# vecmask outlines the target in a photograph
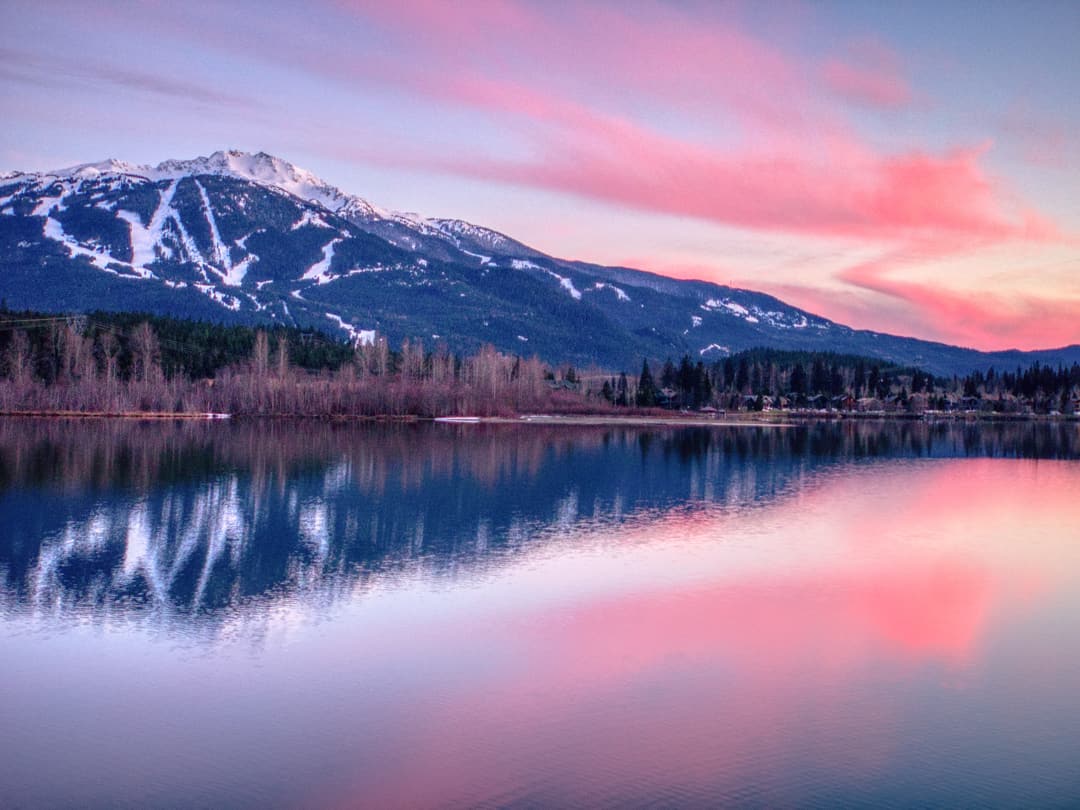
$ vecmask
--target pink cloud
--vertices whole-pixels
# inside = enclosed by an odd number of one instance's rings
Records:
[[[1001,239],[1047,236],[1052,229],[1030,213],[1018,210],[980,164],[988,144],[936,153],[917,148],[884,153],[857,135],[839,110],[817,95],[801,62],[725,20],[710,20],[707,25],[660,5],[561,9],[560,13],[507,0],[467,7],[425,3],[388,5],[360,0],[342,0],[349,13],[432,50],[423,69],[381,65],[371,56],[341,60],[337,54],[303,56],[308,68],[326,75],[389,83],[442,105],[468,109],[496,119],[501,132],[517,131],[529,146],[530,157],[507,159],[472,152],[383,156],[387,162],[573,194],[638,210],[692,217],[738,228],[876,240],[959,233]],[[826,84],[880,105],[907,103],[912,93],[899,71],[899,58],[879,40],[863,40],[848,47],[845,57],[825,61]],[[626,106],[635,99],[683,113],[690,111],[712,132],[725,132],[722,140],[664,132],[663,123]]]
[[[993,239],[1052,238],[1055,229],[1033,213],[1012,211],[978,163],[980,149],[962,149],[943,155],[914,152],[898,155],[878,155],[863,145],[837,137],[824,146],[761,152],[754,148],[722,151],[667,136],[625,120],[617,120],[551,103],[537,103],[528,112],[544,123],[558,125],[558,133],[544,136],[537,159],[520,161],[470,157],[451,158],[433,157],[427,167],[475,177],[560,191],[640,210],[692,217],[716,223],[757,230],[876,240],[935,234],[961,234]],[[499,113],[522,113],[527,90],[504,105],[493,96],[471,98],[474,103]]]
[[[824,286],[811,283],[774,282],[765,278],[748,278],[729,268],[702,263],[671,263],[659,258],[639,257],[617,261],[620,266],[638,267],[672,277],[712,281],[730,286],[764,292],[807,311],[851,327],[904,335],[917,334],[929,339],[991,351],[1010,349],[1034,350],[1080,343],[1080,299],[1044,294],[1001,295],[982,290],[978,295],[890,277],[889,272],[896,272],[932,259],[930,252],[904,256],[901,250],[897,255],[859,264],[840,272],[839,279],[843,286]]]
[[[916,147],[886,153],[859,136],[838,109],[816,91],[805,63],[724,19],[697,20],[661,4],[552,8],[507,0],[468,5],[421,2],[389,5],[368,0],[340,0],[334,4],[347,19],[383,31],[386,52],[290,51],[286,56],[310,72],[346,83],[364,82],[400,90],[448,108],[467,110],[495,121],[498,133],[517,135],[516,155],[509,158],[470,147],[419,150],[404,144],[380,153],[343,143],[335,152],[390,164],[566,193],[635,210],[681,216],[752,230],[879,241],[960,235],[983,239],[1053,238],[1055,229],[1042,218],[1016,204],[982,166],[988,144],[934,152]],[[848,46],[843,59],[826,60],[826,75],[881,103],[897,103],[911,97],[896,55],[882,42],[868,38]],[[702,125],[694,135],[671,132],[670,121],[689,113]],[[642,112],[637,103],[657,106],[654,114]],[[417,58],[402,60],[400,47]]]
[[[1077,337],[1068,327],[1074,305],[1034,295],[1012,300],[984,298],[971,307],[965,296],[901,279],[905,270],[936,258],[919,245],[940,244],[953,255],[1008,241],[1059,241],[1064,238],[1053,222],[1014,195],[987,167],[990,142],[931,148],[917,141],[887,148],[861,134],[846,102],[886,109],[910,105],[915,97],[901,57],[879,39],[862,39],[822,58],[809,58],[746,29],[727,8],[697,17],[664,3],[555,5],[504,0],[467,4],[327,0],[337,23],[323,47],[296,47],[272,21],[259,21],[256,36],[240,44],[250,55],[296,66],[309,74],[350,88],[360,84],[405,96],[434,121],[441,110],[464,113],[482,136],[494,133],[502,151],[490,148],[486,137],[463,139],[460,147],[425,145],[424,138],[395,129],[393,142],[347,136],[339,130],[318,136],[324,152],[344,158],[491,181],[521,188],[547,190],[637,211],[690,218],[742,230],[800,238],[839,238],[895,255],[887,269],[851,268],[840,277],[850,291],[843,297],[819,290],[817,312],[854,324],[997,347],[1004,340],[1039,345]],[[363,32],[363,50],[351,46],[351,34]],[[753,287],[778,290],[763,277]],[[807,305],[810,283],[796,303]],[[232,53],[238,43],[214,42]],[[1043,326],[1028,326],[1036,313]]]
[[[710,107],[760,127],[773,123],[782,129],[795,110],[808,106],[810,86],[801,67],[780,50],[720,17],[706,23],[667,4],[646,2],[633,5],[576,4],[555,8],[504,0],[467,5],[422,2],[387,4],[371,0],[340,0],[333,4],[367,23],[374,23],[403,45],[422,43],[425,63],[438,62],[441,69],[427,73],[445,76],[478,72],[554,93],[575,93],[591,99],[620,102],[630,98],[652,98],[667,106],[691,107],[697,114]]]
[[[987,350],[1020,349],[1037,349],[1080,343],[1080,300],[1050,295],[1020,294],[1003,295],[992,291],[982,291],[977,295],[920,282],[895,278],[891,274],[907,266],[969,248],[967,244],[952,247],[937,245],[910,246],[878,259],[854,265],[841,273],[840,278],[857,287],[887,296],[905,305],[909,331],[932,335],[938,339]]]
[[[881,108],[900,108],[912,102],[913,94],[908,82],[901,74],[900,61],[895,52],[877,40],[864,40],[853,45],[845,57],[831,57],[825,60],[821,68],[822,78],[826,86],[839,97],[859,105]]]
[[[565,193],[634,210],[694,218],[725,226],[771,233],[856,240],[890,251],[889,269],[897,272],[940,256],[1014,240],[1057,241],[1063,237],[1053,223],[1018,200],[983,167],[990,142],[938,151],[916,148],[886,152],[860,138],[838,111],[815,96],[793,59],[729,24],[691,25],[677,13],[647,5],[636,13],[601,6],[575,10],[573,20],[556,21],[510,1],[476,10],[455,9],[452,21],[425,6],[379,6],[373,17],[394,30],[439,40],[446,69],[390,77],[410,92],[495,119],[502,131],[518,131],[532,147],[526,157],[503,157],[473,153],[385,154],[382,159],[416,168]],[[843,295],[805,287],[794,300],[813,310],[856,326],[910,332],[987,348],[1076,340],[1073,304],[1034,296],[1006,301],[983,297],[977,306],[966,296],[888,277],[872,263],[843,272],[840,279],[856,288]],[[896,54],[880,41],[864,40],[822,63],[819,74],[827,90],[849,101],[880,107],[903,107],[914,98]],[[710,107],[715,104],[734,114],[737,137],[721,145],[659,130],[648,118],[594,104],[565,79],[574,74],[590,75],[589,88],[614,87],[625,97],[659,99],[672,110],[690,103],[713,124],[719,120]],[[673,275],[717,278],[716,270],[664,267]],[[496,62],[502,66],[497,78],[483,67]],[[588,32],[588,48],[575,36],[578,29]],[[750,286],[770,289],[766,278]]]

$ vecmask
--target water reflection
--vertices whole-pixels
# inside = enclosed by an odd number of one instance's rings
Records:
[[[459,656],[471,661],[468,678],[442,678],[434,695],[406,687],[400,700],[423,718],[422,725],[379,731],[409,750],[409,757],[369,755],[360,774],[333,796],[332,804],[571,805],[785,806],[1040,805],[1075,798],[1080,776],[1080,716],[1075,701],[1080,662],[1076,594],[1080,557],[1075,527],[1080,519],[1080,466],[1058,463],[1008,462],[979,459],[930,462],[844,470],[828,476],[821,486],[750,512],[673,516],[636,528],[655,543],[576,559],[571,567],[561,556],[511,575],[517,595],[542,591],[588,561],[587,581],[562,598],[546,595],[541,606],[489,596],[500,609],[442,624],[421,641],[433,672],[451,672]]]
[[[789,429],[666,430],[427,425],[383,426],[271,423],[220,425],[0,422],[0,729],[0,784],[14,806],[326,807],[643,806],[1067,806],[1080,790],[1080,471],[1076,425],[958,426],[835,424]]]
[[[232,609],[260,610],[261,599],[319,590],[324,601],[353,592],[373,578],[422,566],[426,576],[449,576],[485,568],[548,544],[564,542],[573,527],[617,523],[678,509],[735,509],[805,488],[807,478],[835,466],[880,458],[983,457],[1074,458],[1080,455],[1080,429],[1068,424],[955,425],[834,423],[800,427],[665,429],[415,425],[386,426],[272,422],[225,425],[100,422],[32,422],[0,420],[0,609],[45,615],[118,616],[155,608],[159,621],[212,624]]]

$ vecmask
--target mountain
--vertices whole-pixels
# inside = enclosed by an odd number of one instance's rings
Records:
[[[394,343],[409,338],[446,342],[455,350],[470,351],[482,344],[559,363],[636,369],[643,358],[691,355],[710,361],[755,346],[862,354],[946,374],[1022,364],[1080,361],[1080,345],[1053,351],[988,353],[846,327],[761,293],[698,281],[682,281],[628,268],[602,266],[556,258],[495,231],[459,220],[427,218],[383,209],[273,155],[229,151],[189,160],[169,160],[153,167],[108,160],[45,173],[15,173],[0,177],[0,295],[10,307],[57,311],[136,310],[183,317],[254,324],[275,322],[321,329],[358,342],[384,334]]]

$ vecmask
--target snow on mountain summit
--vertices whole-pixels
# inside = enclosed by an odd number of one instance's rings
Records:
[[[213,174],[233,177],[279,188],[304,200],[317,203],[331,211],[345,215],[387,218],[389,213],[361,198],[344,192],[308,171],[289,162],[261,151],[255,154],[234,150],[215,152],[208,157],[201,157],[190,160],[168,160],[159,165],[155,171],[163,177],[174,177],[192,174]]]
[[[50,183],[57,179],[71,183],[111,176],[126,176],[144,178],[151,181],[176,180],[189,176],[214,175],[234,178],[281,190],[307,202],[316,204],[353,222],[385,226],[382,235],[394,243],[416,251],[419,247],[416,237],[435,237],[473,255],[511,253],[523,256],[540,255],[535,251],[496,231],[456,219],[427,218],[419,214],[394,211],[378,207],[364,198],[346,193],[307,170],[265,152],[252,153],[238,150],[224,150],[191,159],[169,159],[155,166],[134,164],[111,158],[100,162],[83,164],[22,177],[36,177],[39,183]]]
[[[100,162],[80,164],[62,169],[41,173],[47,177],[69,178],[76,179],[90,179],[108,175],[131,175],[147,177],[153,171],[150,167],[128,163],[114,158],[109,158]]]
[[[111,158],[100,162],[83,164],[43,173],[41,176],[54,178],[87,179],[110,175],[127,175],[147,178],[154,181],[178,179],[187,176],[210,175],[227,176],[278,188],[302,199],[319,204],[331,211],[347,216],[376,219],[392,218],[392,214],[357,196],[348,194],[318,177],[314,174],[287,161],[264,152],[252,153],[236,150],[229,150],[185,160],[173,159],[164,161],[156,166],[133,164]]]

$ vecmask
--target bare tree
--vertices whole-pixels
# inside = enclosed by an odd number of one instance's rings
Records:
[[[277,377],[282,380],[286,379],[289,373],[289,360],[287,338],[283,335],[279,335],[277,342]]]
[[[6,363],[8,376],[19,390],[31,381],[32,376],[31,365],[31,348],[27,333],[22,330],[16,330],[13,334],[6,353]]]
[[[259,330],[256,334],[254,343],[252,359],[254,373],[260,380],[264,380],[268,376],[269,364],[269,343],[265,331]]]
[[[160,381],[162,375],[160,365],[160,347],[156,334],[148,322],[143,322],[134,329],[131,338],[132,352],[134,357],[136,376],[138,380],[144,383],[151,383]]]

